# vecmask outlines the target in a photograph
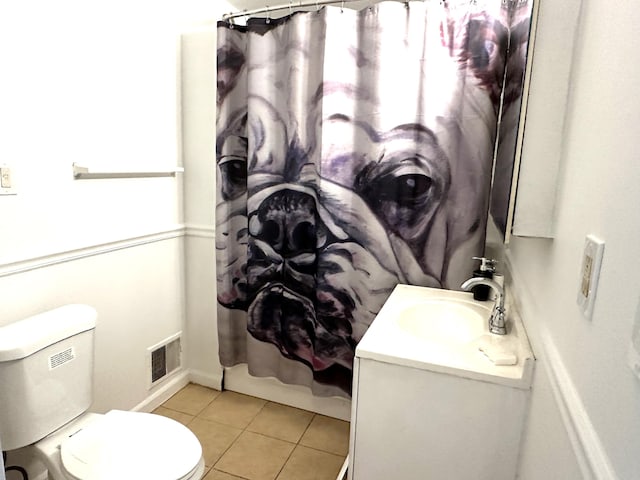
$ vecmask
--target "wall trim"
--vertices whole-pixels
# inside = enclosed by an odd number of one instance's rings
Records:
[[[223,382],[223,376],[222,372],[218,373],[212,373],[200,370],[194,369],[189,369],[189,381],[193,383],[220,391],[222,390]]]
[[[199,224],[194,224],[186,223],[185,226],[185,235],[192,237],[211,238],[215,238],[215,228],[213,225]]]
[[[618,477],[591,421],[587,411],[550,333],[545,325],[529,321],[524,323],[536,357],[545,359],[542,363],[552,389],[553,395],[572,446],[578,464],[584,479],[603,480],[618,480]],[[526,318],[535,312],[534,303],[526,288],[524,278],[514,266],[511,252],[507,249],[505,253],[505,266],[510,277],[509,282],[510,296],[521,318]]]
[[[161,385],[150,395],[137,405],[131,409],[131,411],[146,412],[151,412],[160,406],[189,383],[189,370],[182,370],[174,374]]]
[[[45,255],[37,256],[3,264],[0,264],[0,278],[6,276],[22,273],[38,269],[102,254],[109,253],[119,250],[180,237],[185,236],[185,226],[181,224],[170,227],[146,234],[135,236],[114,241],[96,244],[80,248],[63,251],[53,252]]]
[[[129,237],[114,241],[94,244],[79,248],[60,251],[56,251],[11,262],[0,264],[0,278],[72,261],[134,247],[185,236],[215,239],[215,229],[213,225],[197,224],[178,224],[146,234]]]

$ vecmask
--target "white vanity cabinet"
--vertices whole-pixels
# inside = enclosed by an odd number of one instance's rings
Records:
[[[515,480],[518,456],[531,382],[533,358],[526,339],[516,337],[515,329],[510,333],[518,356],[518,364],[511,366],[494,366],[476,347],[459,354],[447,348],[430,348],[419,340],[414,341],[405,335],[397,335],[394,319],[398,313],[396,306],[402,310],[410,304],[417,287],[402,286],[397,287],[358,346],[355,359],[348,480]]]

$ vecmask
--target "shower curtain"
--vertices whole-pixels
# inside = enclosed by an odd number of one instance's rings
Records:
[[[219,345],[220,362],[225,366],[247,363],[251,375],[276,377],[285,383],[308,385],[316,395],[350,395],[354,348],[396,284],[403,283],[433,287],[458,288],[474,269],[471,257],[483,254],[493,154],[508,38],[509,1],[493,0],[489,2],[384,2],[357,12],[336,6],[277,19],[252,19],[243,27],[220,21],[218,29],[217,71],[218,75],[216,253]]]

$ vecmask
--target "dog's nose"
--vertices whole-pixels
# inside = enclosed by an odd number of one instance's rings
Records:
[[[318,220],[317,211],[315,207],[315,199],[306,193],[291,191],[281,191],[270,196],[263,201],[254,215],[250,224],[250,233],[255,237],[270,245],[276,252],[283,256],[295,255],[306,252],[314,252],[317,242],[316,225]]]

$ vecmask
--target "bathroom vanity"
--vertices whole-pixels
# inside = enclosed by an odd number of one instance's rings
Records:
[[[534,359],[522,326],[511,317],[509,334],[496,339],[488,333],[487,320],[493,308],[493,302],[476,302],[470,293],[402,285],[398,285],[381,310],[356,349],[348,480],[444,480],[514,480],[517,460],[533,371]],[[484,348],[494,361],[490,360],[479,348]]]

